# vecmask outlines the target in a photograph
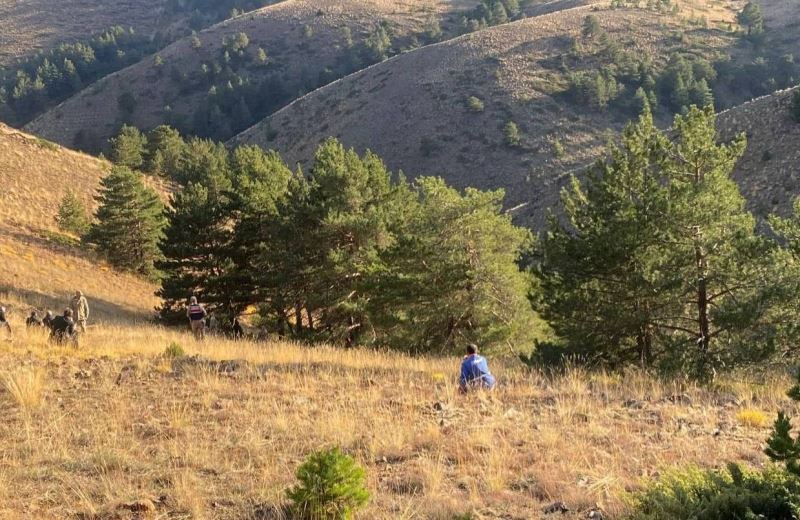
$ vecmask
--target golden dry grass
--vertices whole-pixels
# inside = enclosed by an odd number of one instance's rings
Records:
[[[67,189],[71,189],[85,204],[90,211],[95,207],[94,196],[100,180],[111,166],[106,162],[53,145],[0,124],[0,207],[0,264],[2,268],[0,279],[0,304],[11,305],[13,313],[26,314],[30,307],[59,311],[65,307],[75,289],[83,290],[94,304],[95,318],[131,321],[148,317],[158,302],[154,295],[155,286],[134,276],[115,272],[89,252],[58,243],[55,219],[60,202]]]
[[[780,376],[758,380],[735,378],[710,390],[679,382],[661,382],[634,371],[624,375],[590,374],[576,368],[552,379],[507,362],[492,360],[500,384],[495,394],[458,395],[455,383],[458,358],[410,358],[397,354],[273,343],[232,342],[213,338],[199,344],[181,331],[131,326],[95,328],[77,349],[48,346],[44,336],[19,331],[10,342],[0,342],[0,358],[12,377],[25,382],[28,373],[41,373],[39,405],[23,407],[12,393],[0,391],[0,406],[5,418],[1,427],[0,515],[4,518],[134,518],[131,507],[155,508],[149,518],[282,519],[283,490],[292,484],[294,467],[312,450],[337,444],[367,467],[372,501],[360,519],[448,519],[468,511],[476,518],[537,519],[543,507],[559,499],[572,507],[570,518],[585,518],[587,509],[599,507],[613,519],[624,511],[623,495],[666,468],[693,463],[712,468],[732,459],[760,465],[765,430],[741,425],[736,416],[751,407],[772,415],[780,407],[791,407],[783,393],[789,382]],[[174,362],[160,355],[173,341],[197,358]],[[215,366],[222,360],[246,360]]]

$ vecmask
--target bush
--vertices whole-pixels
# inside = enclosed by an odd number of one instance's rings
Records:
[[[84,235],[88,230],[90,225],[90,221],[85,207],[82,202],[72,191],[68,190],[60,203],[56,220],[58,226],[61,231],[72,234],[79,237]]]
[[[180,344],[176,342],[171,342],[162,355],[167,358],[180,358],[185,356],[185,352],[183,348]]]
[[[482,100],[474,96],[470,96],[467,100],[467,105],[470,110],[474,112],[483,112],[485,107]]]
[[[667,474],[651,487],[633,498],[633,512],[627,517],[631,520],[690,520],[749,519],[792,520],[800,516],[800,480],[781,469],[772,466],[761,472],[743,469],[731,463],[725,471],[708,471],[692,468]]]
[[[509,120],[504,127],[504,132],[506,144],[511,147],[516,147],[520,145],[521,141],[521,134],[519,129],[515,122]]]
[[[306,520],[346,520],[352,518],[353,514],[365,505],[369,497],[368,491],[365,487],[366,473],[353,459],[336,448],[328,450],[316,452],[309,456],[297,470],[296,475],[301,484],[287,491],[287,496],[292,502],[291,510],[295,518]]]

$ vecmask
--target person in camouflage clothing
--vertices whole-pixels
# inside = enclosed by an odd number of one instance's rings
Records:
[[[90,312],[88,302],[81,291],[76,291],[75,295],[70,302],[70,309],[72,312],[72,318],[79,329],[81,333],[86,333],[86,327]]]

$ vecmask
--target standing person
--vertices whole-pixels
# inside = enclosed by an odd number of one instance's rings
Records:
[[[70,307],[73,319],[76,323],[82,333],[86,333],[86,326],[89,316],[89,307],[88,302],[81,291],[76,291],[76,292],[70,303]]]
[[[41,320],[39,320],[38,315],[36,310],[32,310],[30,315],[26,321],[26,328],[37,327],[41,327],[43,324]]]
[[[469,344],[466,349],[466,355],[463,359],[461,366],[461,370],[459,382],[459,389],[461,393],[465,393],[471,389],[480,388],[491,390],[495,387],[496,381],[493,375],[490,373],[486,359],[478,354],[478,347],[474,344]]]
[[[240,323],[238,317],[233,319],[232,327],[233,339],[238,340],[244,339],[244,332],[243,328]]]
[[[6,330],[9,336],[12,335],[12,330],[7,318],[6,309],[4,306],[0,306],[0,330]]]
[[[187,309],[187,316],[190,322],[191,329],[196,339],[204,339],[205,335],[205,320],[207,313],[204,307],[198,303],[197,298],[193,296],[190,299],[189,305]]]

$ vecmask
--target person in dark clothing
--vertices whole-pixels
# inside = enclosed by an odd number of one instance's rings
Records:
[[[72,313],[70,309],[66,309],[62,316],[57,316],[52,320],[51,327],[50,339],[58,344],[71,343],[75,346],[77,346],[77,334],[74,320],[72,318]]]
[[[237,317],[233,319],[232,331],[234,340],[240,340],[244,338],[244,331]]]
[[[41,320],[38,317],[37,311],[33,310],[30,315],[26,320],[26,328],[37,327],[41,327],[43,324]]]
[[[54,317],[52,311],[48,310],[47,310],[45,315],[41,322],[42,326],[43,326],[49,330],[52,328],[52,323],[54,319]]]
[[[0,305],[0,330],[6,330],[9,336],[12,334],[12,330],[7,318],[6,308]]]

